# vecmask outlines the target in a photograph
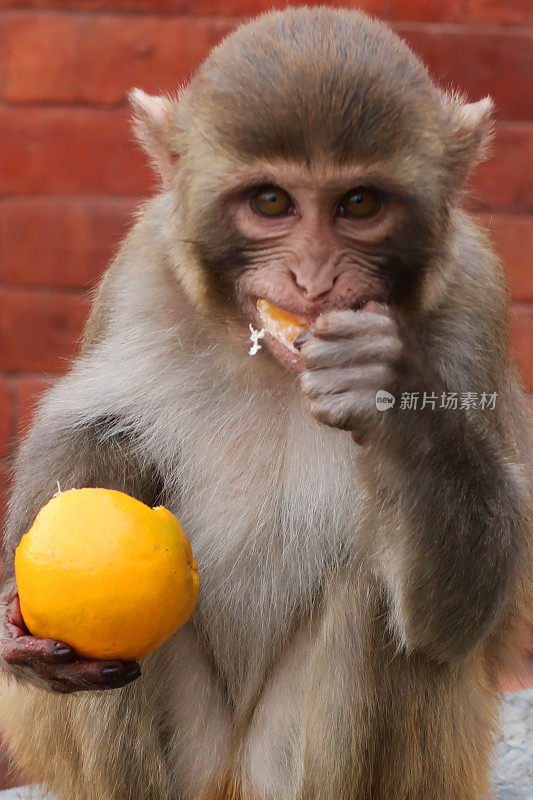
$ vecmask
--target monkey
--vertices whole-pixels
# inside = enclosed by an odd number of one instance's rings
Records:
[[[507,289],[502,269],[483,230],[465,209],[469,175],[486,151],[494,123],[490,97],[473,102],[436,86],[418,57],[386,25],[357,11],[320,7],[270,12],[236,28],[209,56],[175,97],[131,93],[135,131],[160,176],[160,189],[147,201],[97,289],[78,357],[43,399],[17,457],[4,541],[1,721],[11,753],[30,780],[43,783],[61,800],[469,800],[490,796],[490,765],[497,722],[498,676],[515,664],[531,600],[530,449],[524,393],[509,354]],[[199,602],[188,624],[141,664],[84,660],[66,643],[32,638],[21,616],[13,570],[13,549],[58,485],[63,489],[95,486],[122,490],[150,505],[163,504],[177,515],[190,539],[201,579]],[[299,319],[300,332],[290,347],[267,330],[255,355],[249,356],[249,326],[259,330],[258,298]],[[381,411],[375,399],[382,390],[396,401]]]

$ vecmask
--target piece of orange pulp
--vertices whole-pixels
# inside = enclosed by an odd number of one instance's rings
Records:
[[[265,314],[273,320],[280,323],[283,327],[291,325],[295,325],[302,329],[305,328],[299,318],[282,309],[265,299],[262,298],[257,301],[257,307],[261,315]]]
[[[293,345],[294,341],[306,326],[299,318],[280,308],[264,298],[257,300],[257,307],[264,329],[274,336],[291,350],[297,352]]]

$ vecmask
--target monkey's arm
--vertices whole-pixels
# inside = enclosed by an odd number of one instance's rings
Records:
[[[81,424],[54,410],[54,402],[46,399],[40,409],[35,423],[18,455],[14,485],[4,535],[4,568],[2,598],[4,628],[0,663],[12,673],[41,687],[60,692],[121,686],[140,675],[138,665],[131,663],[91,661],[79,658],[69,646],[52,640],[42,640],[29,636],[21,618],[14,576],[14,551],[22,536],[31,526],[38,511],[57,491],[80,487],[98,487],[122,490],[151,505],[157,505],[161,484],[155,470],[141,460],[128,437],[112,430],[119,430],[119,421],[111,418],[94,420],[89,423]]]
[[[482,342],[456,343],[444,354],[440,335],[437,353],[406,341],[390,311],[336,312],[320,317],[301,345],[305,368],[299,381],[313,414],[324,423],[353,431],[355,440],[367,444],[361,451],[361,466],[370,501],[365,548],[371,565],[388,591],[393,627],[406,649],[424,648],[442,660],[462,658],[495,629],[523,584],[527,583],[529,506],[527,433],[520,390],[510,367],[505,368],[502,344],[487,338]],[[497,409],[475,412],[428,407],[409,411],[400,407],[401,392],[435,393],[440,402],[441,392],[498,391]],[[376,408],[376,391],[386,388],[398,397],[395,408],[380,412]],[[495,356],[492,374],[478,367],[480,347]],[[473,326],[465,321],[457,329],[471,331]],[[447,363],[447,376],[436,364]]]
[[[443,660],[462,658],[495,629],[528,576],[528,528],[530,521],[527,457],[528,430],[508,407],[477,414],[429,407],[421,411],[396,410],[386,421],[379,437],[368,448],[364,466],[377,508],[382,509],[376,533],[376,561],[388,587],[396,630],[407,648],[425,648]],[[520,394],[511,371],[506,380],[506,391],[498,394],[500,404],[516,403]],[[450,391],[437,378],[430,390]],[[507,418],[507,427],[499,423]]]

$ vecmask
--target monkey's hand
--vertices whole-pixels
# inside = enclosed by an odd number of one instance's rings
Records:
[[[1,655],[4,661],[16,676],[37,686],[53,692],[64,694],[82,690],[86,691],[119,688],[136,679],[141,673],[138,662],[100,661],[81,658],[68,644],[50,639],[39,639],[31,636],[25,625],[22,617],[18,595],[15,589],[9,597],[5,613],[3,638],[1,642]]]
[[[400,378],[410,369],[410,359],[396,322],[387,306],[372,302],[361,311],[345,310],[327,312],[316,319],[313,325],[299,336],[295,343],[301,354],[303,368],[299,376],[301,390],[313,415],[320,421],[333,427],[349,430],[357,442],[363,443],[386,415],[380,414],[376,407],[376,394],[380,389],[392,393],[397,390]]]

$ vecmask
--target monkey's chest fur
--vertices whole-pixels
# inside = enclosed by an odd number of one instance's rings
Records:
[[[184,766],[182,774],[192,775],[193,750],[200,748],[216,771],[228,760],[231,737],[237,735],[243,748],[238,769],[257,790],[283,782],[296,780],[297,753],[302,733],[302,709],[320,612],[320,595],[356,544],[362,491],[357,479],[356,448],[349,434],[317,424],[298,402],[296,392],[284,409],[267,397],[232,394],[231,401],[188,416],[187,424],[180,426],[179,458],[174,468],[167,467],[167,495],[191,542],[199,567],[201,585],[199,601],[192,620],[177,642],[188,655],[188,663],[179,655],[173,656],[176,690],[175,759]],[[194,705],[205,732],[194,743],[189,699],[200,671],[220,706],[197,698]],[[187,713],[180,712],[184,702]]]
[[[201,592],[194,619],[234,701],[244,692],[256,691],[276,653],[289,643],[298,625],[312,613],[324,582],[342,563],[347,544],[352,553],[356,541],[361,490],[357,480],[355,446],[348,433],[325,428],[314,421],[293,397],[285,410],[268,407],[268,398],[236,397],[221,416],[221,409],[198,418],[198,425],[189,425],[180,449],[184,455],[174,479],[174,507],[190,539],[201,575]]]

